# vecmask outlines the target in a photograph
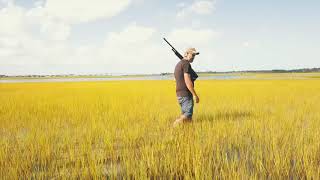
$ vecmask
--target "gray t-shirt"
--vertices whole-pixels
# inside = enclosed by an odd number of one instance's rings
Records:
[[[188,89],[185,82],[184,77],[184,73],[188,73],[191,75],[191,79],[194,86],[194,82],[198,76],[197,75],[192,68],[190,63],[186,60],[182,60],[178,62],[175,68],[174,74],[176,82],[176,94],[179,98],[180,97],[192,96],[192,94]]]

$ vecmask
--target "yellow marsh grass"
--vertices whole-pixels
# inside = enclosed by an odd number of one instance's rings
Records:
[[[320,178],[320,80],[227,80],[197,81],[196,87],[200,96],[200,104],[195,106],[194,123],[176,128],[170,127],[180,112],[175,96],[175,85],[173,81],[124,81],[102,82],[0,84],[0,178],[11,179],[31,177],[38,178],[130,178],[143,179],[147,178],[226,179],[268,178],[273,179],[286,178]]]

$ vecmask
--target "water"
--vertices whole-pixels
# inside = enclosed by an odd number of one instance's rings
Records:
[[[35,82],[74,82],[93,81],[115,81],[134,80],[174,80],[173,76],[171,75],[167,75],[163,76],[159,75],[155,75],[151,76],[133,77],[124,77],[96,78],[58,78],[38,79],[0,79],[0,83],[16,83]],[[217,80],[222,79],[220,80],[232,79],[236,79],[245,78],[244,76],[232,75],[221,75],[219,76],[202,76],[197,79],[200,80],[208,80],[212,79],[213,80]]]

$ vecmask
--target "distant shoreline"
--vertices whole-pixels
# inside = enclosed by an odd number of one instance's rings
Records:
[[[79,75],[73,74],[50,75],[17,75],[13,76],[7,75],[1,75],[0,73],[0,79],[4,80],[5,79],[50,79],[55,78],[53,79],[68,78],[131,78],[142,77],[163,76],[173,76],[173,74],[171,73],[161,73],[159,74],[144,74],[118,75],[96,74]],[[224,72],[214,71],[196,72],[201,76],[214,76],[235,74],[238,75],[247,74],[245,75],[258,74],[271,74],[302,73],[320,73],[320,68],[305,68],[303,69],[283,70],[284,69],[264,70],[257,70],[235,71],[228,71]]]
[[[0,83],[14,83],[37,82],[68,82],[101,81],[128,81],[159,80],[174,80],[173,74],[165,74],[161,75],[137,75],[115,76],[78,76],[48,77],[10,77],[0,78]],[[240,80],[251,79],[259,80],[294,79],[320,79],[320,72],[315,73],[199,73],[199,80]]]
[[[0,73],[0,79],[9,79],[7,78],[14,79],[49,79],[53,78],[57,79],[62,78],[121,78],[128,77],[126,78],[141,77],[159,76],[163,76],[174,75],[171,73],[161,73],[159,74],[138,74],[124,75],[126,74],[121,75],[99,74],[93,74],[81,75],[71,74],[49,75],[17,75],[13,76],[7,75],[1,75]],[[264,73],[270,74],[270,73],[274,74],[283,73],[320,73],[320,68],[301,68],[303,69],[298,69],[286,70],[282,69],[264,70],[256,70],[234,71],[214,71],[196,72],[201,76],[202,75],[208,76],[215,75],[236,74],[257,74],[261,73],[266,74]]]

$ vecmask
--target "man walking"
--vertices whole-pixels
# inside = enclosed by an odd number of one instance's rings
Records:
[[[196,50],[195,48],[188,48],[184,55],[184,58],[180,61],[177,64],[175,68],[174,74],[176,82],[176,93],[178,101],[181,107],[181,111],[182,113],[180,117],[174,122],[174,126],[178,126],[176,125],[187,122],[192,122],[193,109],[194,105],[194,99],[198,104],[199,102],[199,98],[194,88],[194,82],[197,78],[198,76],[197,75],[192,68],[190,62],[191,64],[194,60],[195,56],[199,54]]]

